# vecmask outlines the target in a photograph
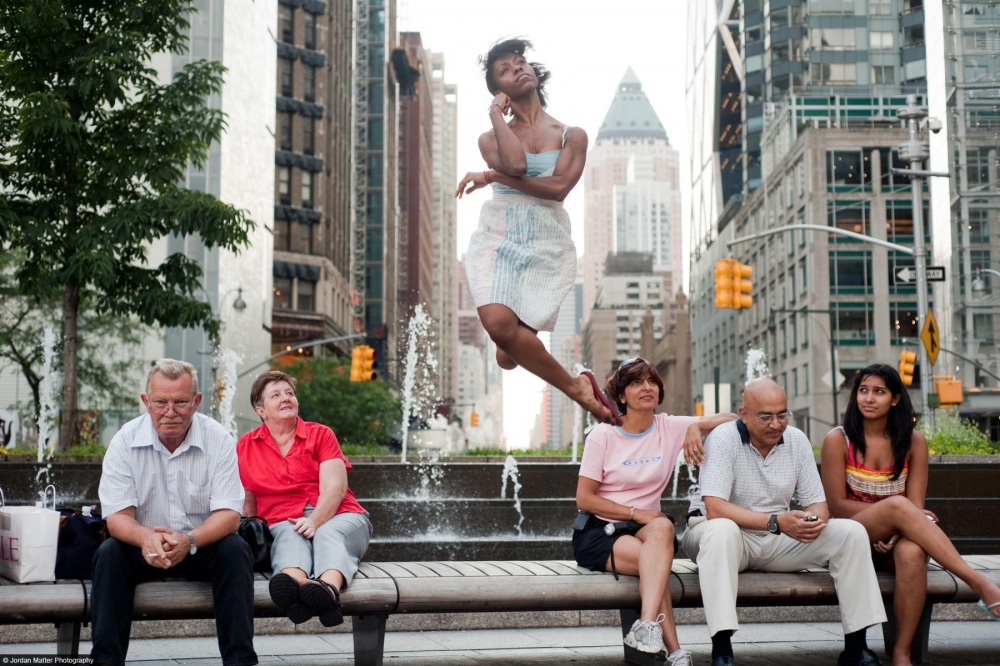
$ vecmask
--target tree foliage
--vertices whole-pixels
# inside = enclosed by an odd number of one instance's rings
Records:
[[[388,445],[392,439],[397,438],[402,416],[402,404],[383,381],[361,382],[350,382],[350,360],[330,357],[316,357],[297,360],[286,370],[298,380],[296,391],[303,419],[322,423],[332,428],[341,443],[356,445]]]
[[[11,365],[17,368],[32,392],[27,411],[36,419],[40,412],[40,391],[44,351],[43,339],[46,326],[60,332],[59,294],[53,293],[46,296],[38,294],[22,295],[12,278],[19,260],[17,252],[0,254],[0,363],[0,367]],[[124,354],[109,353],[107,341],[114,340],[118,350],[139,344],[147,328],[132,319],[98,314],[86,306],[86,293],[81,310],[78,382],[94,407],[103,408],[125,403],[133,408],[135,399],[133,388],[127,384],[129,359]],[[54,371],[62,373],[61,359],[56,357]]]
[[[22,297],[48,297],[57,292],[62,316],[63,373],[61,446],[73,446],[77,439],[78,328],[81,309],[122,318],[134,317],[146,325],[205,328],[214,338],[219,332],[209,304],[193,298],[201,279],[201,266],[182,254],[170,254],[158,265],[150,265],[148,251],[152,241],[171,235],[197,235],[206,246],[236,251],[248,243],[252,224],[245,213],[206,194],[182,187],[188,167],[203,168],[211,143],[219,139],[225,127],[224,115],[208,102],[221,93],[224,69],[218,62],[192,61],[164,83],[150,64],[155,53],[185,53],[192,3],[188,0],[158,0],[146,2],[23,0],[0,3],[0,160],[0,250],[24,253],[14,277]]]

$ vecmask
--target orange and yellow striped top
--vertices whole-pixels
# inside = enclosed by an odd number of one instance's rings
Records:
[[[899,477],[892,479],[893,466],[877,470],[867,466],[856,459],[853,446],[842,427],[840,427],[847,443],[847,458],[846,465],[847,487],[847,499],[873,503],[894,495],[905,495],[908,470],[908,463],[905,463]]]

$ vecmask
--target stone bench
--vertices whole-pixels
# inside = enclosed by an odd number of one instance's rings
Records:
[[[638,578],[586,571],[570,561],[526,561],[364,562],[342,599],[344,614],[353,616],[355,664],[381,666],[387,618],[392,614],[586,610],[620,610],[623,634],[638,617],[639,599]],[[78,655],[81,624],[89,620],[90,582],[73,580],[21,585],[0,578],[0,624],[56,623],[59,655]],[[739,576],[738,606],[749,607],[836,605],[837,599],[832,579],[826,569],[787,573],[747,571]],[[133,620],[197,619],[213,617],[213,602],[209,583],[177,580],[139,584],[136,594]],[[928,575],[927,602],[914,646],[913,659],[921,661],[927,650],[931,610],[934,603],[975,603],[976,595],[961,581],[932,563]],[[687,559],[677,559],[673,565],[670,586],[674,608],[701,607],[701,594],[696,565]],[[259,618],[282,615],[270,599],[265,576],[258,575],[255,584],[254,614]],[[894,636],[891,603],[895,580],[888,572],[877,576],[890,620],[883,628],[887,649],[891,649]],[[1000,555],[965,556],[966,561],[1000,584]],[[623,646],[626,662],[638,664],[655,664],[654,658]]]

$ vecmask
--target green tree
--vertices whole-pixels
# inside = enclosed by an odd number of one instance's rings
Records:
[[[326,357],[316,357],[296,360],[286,371],[298,380],[296,391],[300,406],[300,414],[303,419],[322,423],[332,428],[341,443],[364,445],[370,444],[388,445],[393,436],[397,436],[402,416],[402,402],[390,392],[387,383],[380,381],[350,382],[350,359]]]
[[[63,347],[60,446],[73,447],[78,439],[78,371],[80,314],[83,303],[99,315],[137,318],[145,325],[203,327],[215,338],[219,332],[209,304],[193,298],[202,274],[198,264],[181,254],[169,255],[160,265],[151,265],[147,253],[151,241],[171,235],[197,235],[206,246],[237,250],[247,244],[253,224],[245,213],[206,194],[181,187],[188,166],[203,167],[212,141],[218,141],[225,126],[224,114],[207,103],[221,92],[224,69],[220,63],[203,60],[189,63],[164,84],[150,65],[154,53],[184,53],[193,5],[189,0],[160,0],[141,2],[23,0],[0,3],[0,174],[0,249],[23,252],[24,259],[14,276],[22,296],[59,294]]]
[[[40,412],[40,389],[44,350],[43,339],[45,327],[60,331],[59,293],[22,295],[13,279],[19,260],[19,253],[2,253],[0,259],[0,366],[15,365],[31,390],[30,412],[36,419]],[[84,294],[79,327],[79,385],[88,395],[95,407],[106,407],[125,402],[131,407],[134,403],[132,388],[125,383],[129,362],[124,354],[108,354],[105,341],[112,339],[120,346],[128,348],[139,344],[146,328],[130,318],[99,315],[87,306]],[[61,359],[56,358],[55,370],[61,373]]]

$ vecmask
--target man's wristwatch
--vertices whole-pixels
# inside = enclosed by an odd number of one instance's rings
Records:
[[[195,555],[198,549],[193,533],[193,530],[185,533],[190,542],[189,551],[189,555]]]
[[[778,523],[778,514],[771,514],[768,521],[767,526],[768,531],[772,534],[777,535],[781,534],[780,527]]]

